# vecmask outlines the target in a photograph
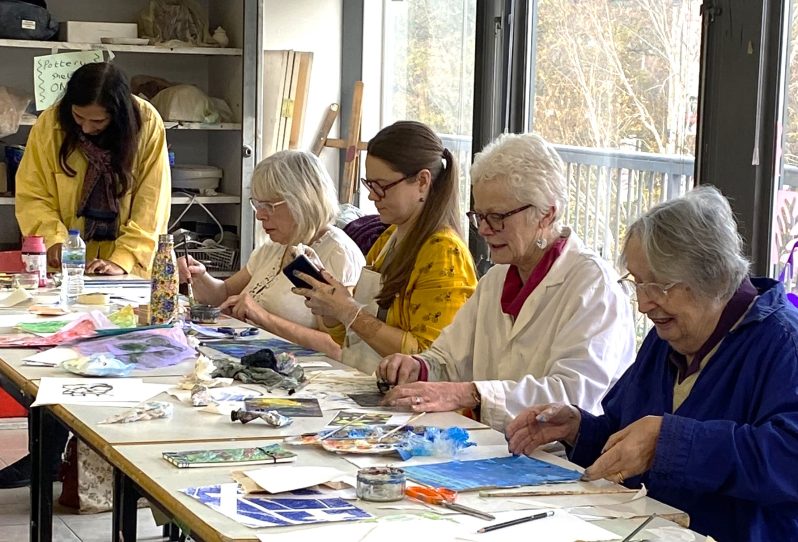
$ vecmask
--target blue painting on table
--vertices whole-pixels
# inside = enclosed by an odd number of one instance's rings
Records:
[[[283,352],[290,353],[298,357],[319,356],[323,356],[324,354],[281,339],[272,338],[268,339],[236,340],[208,342],[204,345],[230,356],[239,359],[245,356],[267,348],[272,350],[276,354]]]
[[[198,500],[207,506],[248,527],[258,528],[344,521],[353,521],[371,518],[370,514],[341,498],[326,496],[319,491],[308,489],[272,495],[245,495],[236,482],[209,486],[187,488],[182,490],[185,494]]]
[[[492,488],[505,488],[575,481],[581,477],[581,473],[526,456],[509,457],[464,461],[453,461],[442,463],[404,467],[407,477],[419,483],[435,487],[444,487],[459,491],[465,491]]]

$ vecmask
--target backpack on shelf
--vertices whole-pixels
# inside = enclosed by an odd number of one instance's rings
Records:
[[[0,0],[0,38],[5,39],[36,40],[47,40],[53,37],[58,29],[58,24],[51,16],[44,1],[35,2],[16,0]]]

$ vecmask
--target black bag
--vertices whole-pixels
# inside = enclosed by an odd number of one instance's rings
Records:
[[[0,38],[9,39],[40,40],[47,40],[54,36],[58,29],[58,25],[52,18],[46,8],[36,5],[27,1],[13,0],[0,0]]]

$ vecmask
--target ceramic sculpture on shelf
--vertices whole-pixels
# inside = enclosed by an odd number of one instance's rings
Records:
[[[215,42],[217,42],[220,47],[227,47],[229,40],[225,30],[220,26],[214,30],[212,37]]]

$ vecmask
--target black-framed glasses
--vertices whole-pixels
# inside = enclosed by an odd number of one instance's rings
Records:
[[[379,184],[386,181],[382,179],[374,179],[370,180],[365,178],[361,178],[360,181],[368,190],[381,199],[383,198],[388,190],[406,180],[415,177],[416,174],[406,176],[396,181],[390,182],[387,184]]]
[[[504,220],[509,217],[535,206],[531,204],[528,204],[504,213],[480,213],[476,211],[468,211],[466,214],[472,226],[478,229],[482,220],[485,220],[490,229],[495,233],[503,231],[504,227]]]
[[[275,202],[271,202],[258,200],[251,197],[250,196],[249,201],[251,207],[256,213],[262,211],[269,215],[273,215],[277,206],[281,205],[286,203],[286,200],[283,200]]]
[[[627,273],[617,281],[627,295],[631,297],[639,296],[641,292],[646,298],[656,302],[660,302],[667,298],[668,292],[680,282],[663,283],[649,282],[636,282],[631,273]]]

